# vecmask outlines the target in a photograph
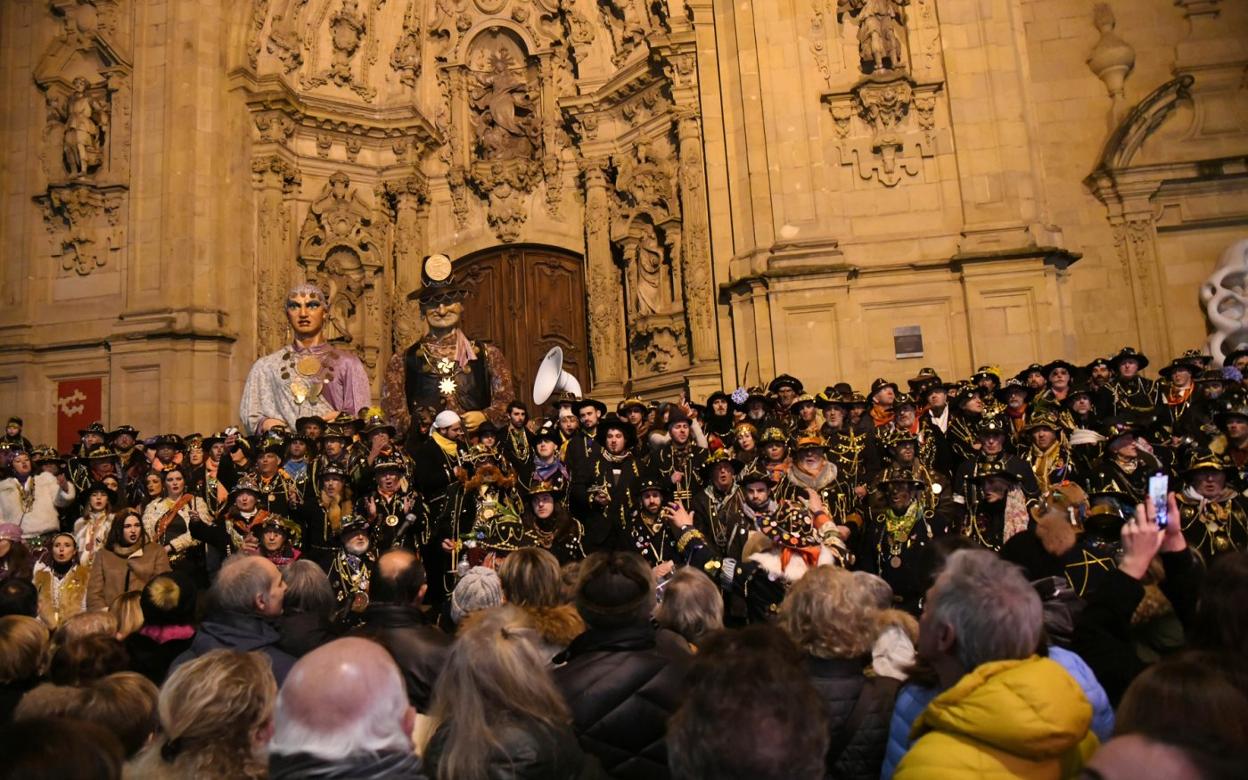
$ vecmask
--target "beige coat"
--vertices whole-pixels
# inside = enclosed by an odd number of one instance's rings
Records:
[[[87,610],[107,609],[119,595],[126,592],[142,590],[149,581],[158,575],[172,571],[169,560],[163,546],[149,542],[125,558],[110,548],[103,549],[98,552],[92,565],[87,591]]]

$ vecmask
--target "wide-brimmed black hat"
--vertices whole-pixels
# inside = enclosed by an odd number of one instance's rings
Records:
[[[1046,378],[1048,374],[1046,366],[1036,363],[1032,363],[1017,373],[1014,378],[1021,382],[1025,382],[1028,376],[1033,373],[1037,373]]]
[[[883,378],[877,378],[872,383],[868,395],[873,398],[877,392],[887,387],[891,387],[896,395],[900,391],[896,383],[890,381]]]
[[[606,404],[601,401],[591,398],[583,398],[575,401],[572,405],[572,410],[579,415],[580,411],[587,406],[592,407],[598,410],[600,416],[605,416],[608,411]]]
[[[605,448],[607,431],[616,430],[622,432],[625,438],[625,450],[632,450],[637,444],[637,435],[634,426],[627,421],[615,416],[607,416],[600,421],[596,432],[596,439],[600,446]]]
[[[1017,392],[1029,397],[1031,393],[1031,389],[1029,388],[1016,378],[1012,378],[993,392],[999,401],[1004,403],[1010,395]]]
[[[739,475],[744,468],[744,463],[732,455],[727,448],[720,448],[710,453],[704,463],[701,472],[704,481],[709,482],[710,475],[714,468],[722,464],[727,465],[731,467],[735,475]]]
[[[772,380],[768,386],[768,391],[774,394],[778,392],[781,387],[788,387],[793,389],[795,393],[802,393],[804,388],[802,382],[789,374],[781,374]]]
[[[124,424],[119,426],[110,432],[109,435],[110,440],[114,439],[123,434],[127,434],[136,439],[139,437],[139,431],[131,425]]]
[[[185,450],[185,443],[182,437],[176,434],[170,433],[164,433],[153,438],[148,446],[155,449],[163,447],[169,447],[178,450]]]
[[[343,516],[337,539],[341,541],[359,533],[368,535],[371,529],[371,524],[367,517],[359,515]]]
[[[1147,357],[1132,347],[1124,347],[1109,360],[1109,364],[1112,369],[1117,371],[1121,362],[1127,359],[1132,359],[1136,360],[1141,370],[1145,368],[1149,365],[1149,361]]]
[[[1064,368],[1073,377],[1077,371],[1077,367],[1065,360],[1060,358],[1049,362],[1043,368],[1043,375],[1047,379],[1055,368]]]
[[[78,430],[78,435],[81,437],[90,434],[100,435],[103,439],[108,437],[108,433],[101,422],[96,421],[89,424],[86,428]]]
[[[546,420],[534,435],[533,444],[535,445],[539,442],[545,440],[551,441],[557,445],[562,443],[562,437],[561,432],[554,421]]]
[[[1171,361],[1171,363],[1158,371],[1158,374],[1163,377],[1169,379],[1175,371],[1181,370],[1185,370],[1194,378],[1203,370],[1202,366],[1198,363],[1187,357],[1178,357]]]
[[[655,474],[645,474],[633,483],[633,493],[638,499],[647,491],[656,491],[662,494],[666,498],[670,498],[673,493],[673,487],[671,482]]]

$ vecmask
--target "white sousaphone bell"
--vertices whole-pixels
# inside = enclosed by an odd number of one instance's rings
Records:
[[[582,397],[582,389],[580,383],[574,376],[563,370],[563,352],[561,347],[556,346],[550,349],[539,366],[534,382],[533,393],[533,402],[538,405],[544,404],[554,393],[562,391],[568,391],[578,398]]]

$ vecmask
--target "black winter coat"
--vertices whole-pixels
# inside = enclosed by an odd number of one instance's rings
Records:
[[[808,656],[807,667],[813,684],[823,701],[832,737],[827,758],[827,776],[849,780],[860,778],[872,780],[879,777],[885,751],[894,702],[899,685],[898,681],[888,678],[866,676],[865,669],[870,666],[871,659],[823,659]],[[856,725],[849,722],[861,698],[862,708]]]
[[[510,723],[496,726],[491,733],[502,748],[491,753],[486,776],[493,780],[585,780],[605,777],[598,761],[584,752],[569,728],[554,729],[538,723],[521,724]],[[431,777],[437,776],[446,737],[445,727],[440,727],[431,738],[423,756],[427,773]]]
[[[659,780],[669,777],[664,740],[667,720],[682,702],[690,657],[657,646],[655,629],[647,623],[614,629],[591,629],[573,640],[567,651],[556,658],[556,662],[567,661],[552,672],[572,711],[575,731],[583,749],[597,758],[611,777]]]
[[[172,663],[179,655],[189,649],[192,642],[192,638],[170,640],[165,642],[158,642],[154,639],[136,632],[126,637],[123,641],[129,657],[129,670],[143,675],[159,687],[163,684]]]
[[[373,603],[363,612],[363,623],[352,631],[351,635],[371,638],[386,647],[402,671],[410,703],[420,712],[428,712],[433,688],[446,662],[452,638],[437,627],[427,624],[421,612],[416,608],[390,603]]]

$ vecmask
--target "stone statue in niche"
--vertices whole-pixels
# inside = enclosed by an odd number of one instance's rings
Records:
[[[486,69],[472,71],[470,98],[480,158],[486,160],[501,160],[531,157],[540,150],[540,127],[525,64],[503,45],[484,54]]]
[[[108,112],[106,102],[88,95],[89,84],[85,78],[77,77],[72,82],[74,91],[68,98],[65,105],[63,142],[63,155],[66,172],[72,177],[86,176],[100,166],[103,160],[104,135],[108,126]]]
[[[654,228],[646,222],[636,222],[630,231],[631,235],[624,243],[622,249],[623,259],[628,270],[629,287],[632,293],[635,315],[642,316],[671,312],[674,306],[674,298],[669,264],[665,262],[664,249],[659,243]]]
[[[904,0],[838,0],[838,19],[848,15],[857,19],[859,25],[857,37],[862,71],[867,74],[904,68],[903,43],[905,32]]]
[[[331,250],[326,257],[320,270],[314,274],[310,274],[311,280],[327,292],[328,308],[326,315],[326,338],[331,342],[355,343],[358,338],[358,319],[352,316],[357,310],[364,294],[366,272],[358,253],[348,247],[340,246]]]

